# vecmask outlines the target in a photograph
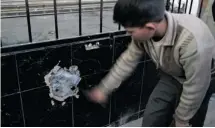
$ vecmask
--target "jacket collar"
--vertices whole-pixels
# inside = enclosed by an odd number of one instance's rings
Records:
[[[173,14],[170,13],[166,11],[165,14],[165,16],[167,20],[168,25],[166,33],[163,39],[161,40],[163,41],[162,45],[165,46],[173,46],[175,44],[175,40],[177,32],[177,28],[178,22],[177,24],[176,18],[175,20]]]

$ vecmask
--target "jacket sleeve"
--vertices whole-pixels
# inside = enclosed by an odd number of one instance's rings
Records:
[[[140,47],[136,41],[132,40],[132,41],[129,45],[127,49],[123,52],[117,60],[116,62],[109,72],[101,81],[98,86],[98,88],[106,94],[108,95],[110,93],[115,89],[119,87],[122,82],[123,81],[129,77],[134,70],[138,64],[143,54],[143,48]]]
[[[205,96],[210,84],[211,74],[211,69],[212,55],[214,46],[207,45],[211,43],[209,43],[201,42],[201,46],[196,42],[194,38],[184,42],[190,42],[180,50],[180,62],[185,72],[186,79],[184,83],[183,84],[183,90],[181,95],[179,104],[175,112],[175,119],[177,122],[184,123],[189,123],[189,121],[195,114],[203,101],[204,97]]]

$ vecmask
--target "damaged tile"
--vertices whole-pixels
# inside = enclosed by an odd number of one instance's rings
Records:
[[[109,39],[105,39],[101,40],[95,41],[79,44],[76,44],[72,46],[72,64],[78,66],[82,76],[93,74],[109,70],[112,65],[113,48],[112,41]]]
[[[64,68],[60,67],[58,64],[44,77],[46,85],[47,86],[49,87],[49,96],[54,99],[58,101],[64,102],[67,98],[74,96],[77,98],[79,97],[78,92],[79,92],[79,88],[77,86],[81,80],[80,75],[80,73],[77,66],[71,66],[68,68]]]
[[[60,61],[59,65],[62,67],[67,67],[71,66],[71,47],[69,46],[64,46],[66,47],[50,48],[43,50],[41,50],[19,54],[17,56],[17,63],[18,65],[20,82],[21,90],[26,90],[39,87],[45,86],[44,77],[56,64]]]

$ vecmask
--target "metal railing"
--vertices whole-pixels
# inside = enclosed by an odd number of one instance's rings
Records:
[[[175,13],[184,13],[191,14],[191,12],[194,8],[193,7],[194,1],[196,5],[197,4],[198,4],[198,8],[196,14],[197,12],[197,16],[200,16],[202,7],[203,5],[204,0],[194,0],[196,1],[192,0],[167,0],[166,3],[167,6],[166,7],[167,10]]]
[[[180,0],[166,0],[166,10],[169,11],[179,13],[187,13],[191,14],[191,12],[193,5],[193,1],[195,0],[188,0],[184,1]],[[32,39],[31,20],[30,16],[31,17],[29,9],[29,0],[25,0],[25,7],[27,23],[28,31],[29,42],[30,42],[34,41]],[[56,0],[53,0],[53,4],[54,8],[53,12],[54,18],[55,34],[55,38],[56,40],[59,39],[58,18],[58,14],[57,7],[58,5]],[[78,3],[76,3],[78,7],[79,19],[79,36],[83,35],[82,34],[82,0],[78,0]],[[104,4],[103,6],[104,0],[99,0],[100,6],[100,19],[99,32],[101,33],[103,32],[102,28],[103,24],[103,10]],[[200,6],[199,7],[198,16],[200,17],[202,9],[203,1],[204,0],[201,0]],[[178,7],[175,7],[175,3],[178,2]],[[118,29],[119,30],[121,30],[121,26],[119,24]],[[191,6],[188,8],[188,4],[189,5]],[[189,9],[189,13],[188,10]]]

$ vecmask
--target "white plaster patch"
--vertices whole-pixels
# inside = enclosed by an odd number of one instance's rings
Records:
[[[66,105],[65,104],[65,100],[70,97],[74,96],[77,98],[79,98],[78,91],[79,93],[79,88],[77,87],[79,83],[81,80],[80,73],[77,66],[73,65],[68,68],[70,69],[64,68],[60,68],[62,67],[58,66],[59,62],[48,74],[44,77],[46,85],[47,86],[49,87],[49,96],[54,99],[58,101],[62,102],[62,106]],[[54,105],[55,105],[54,101],[52,99],[51,104]]]

